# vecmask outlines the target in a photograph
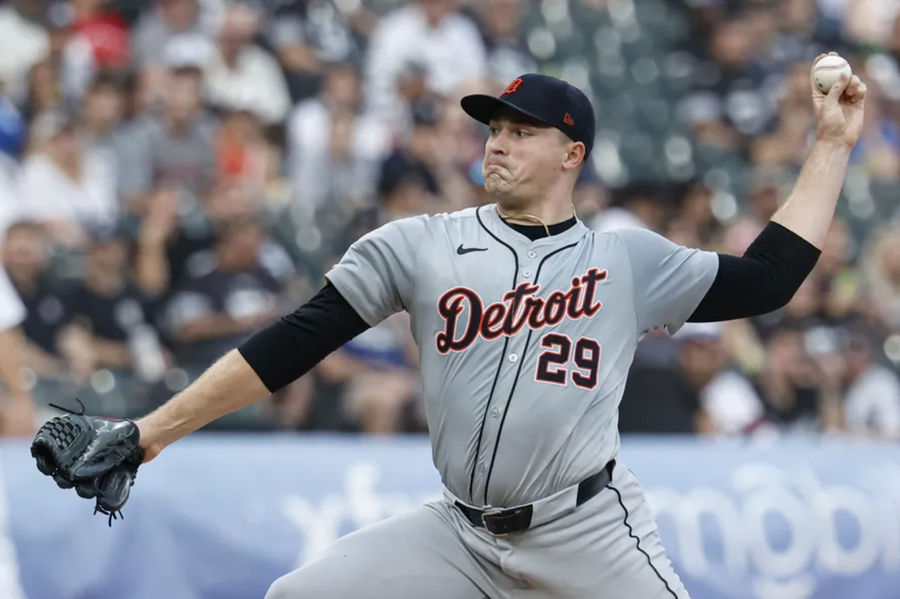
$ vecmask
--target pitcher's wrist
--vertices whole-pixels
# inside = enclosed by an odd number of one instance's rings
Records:
[[[820,148],[830,153],[834,153],[838,157],[849,157],[849,155],[853,149],[853,145],[847,144],[844,140],[826,136],[817,136],[813,145],[813,149]]]

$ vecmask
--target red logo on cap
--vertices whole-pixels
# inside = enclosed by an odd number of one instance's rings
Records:
[[[572,116],[567,112],[566,112],[563,118],[563,122],[568,125],[572,126],[576,124]]]
[[[511,82],[502,95],[505,95],[515,93],[519,88],[523,82],[522,78],[517,78]]]

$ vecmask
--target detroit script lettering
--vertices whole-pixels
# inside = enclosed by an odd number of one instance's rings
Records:
[[[443,354],[453,351],[464,351],[479,337],[490,340],[503,336],[512,336],[526,326],[535,330],[558,324],[565,318],[574,319],[594,316],[603,306],[595,298],[596,286],[608,277],[607,270],[592,268],[579,277],[572,278],[570,288],[566,291],[555,291],[546,298],[536,297],[541,287],[524,281],[504,295],[502,301],[493,303],[485,307],[480,295],[474,290],[464,287],[455,287],[443,293],[438,300],[438,312],[445,324],[443,331],[436,336],[437,350]]]

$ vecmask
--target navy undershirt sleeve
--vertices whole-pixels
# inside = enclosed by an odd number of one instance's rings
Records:
[[[312,299],[275,323],[256,333],[239,346],[238,350],[270,392],[274,392],[292,382],[310,370],[327,355],[370,327],[329,282]]]
[[[692,322],[718,321],[741,318],[767,313],[779,308],[788,302],[812,270],[820,254],[820,250],[792,231],[777,223],[770,222],[757,237],[741,258],[719,253],[719,268],[713,284],[689,319]]]

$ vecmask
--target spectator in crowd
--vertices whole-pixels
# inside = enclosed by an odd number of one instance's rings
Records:
[[[769,221],[789,192],[788,186],[791,175],[787,169],[782,167],[769,165],[754,165],[749,172],[748,204],[746,208],[747,216],[751,218],[759,230]],[[740,251],[744,251],[747,245],[743,245]]]
[[[762,343],[769,343],[773,335],[782,329],[801,332],[824,324],[822,319],[821,304],[815,280],[809,276],[801,285],[790,301],[782,308],[776,311],[749,319],[755,331]]]
[[[274,166],[277,170],[278,156],[272,152],[272,148],[266,138],[262,124],[254,112],[245,107],[228,110],[222,117],[221,123],[215,139],[216,161],[218,168],[216,179],[236,182],[262,192]]]
[[[259,30],[261,14],[251,6],[237,2],[229,2],[216,37],[216,50],[206,67],[205,78],[208,99],[213,105],[225,108],[245,108],[251,110],[266,124],[278,123],[284,119],[290,107],[290,99],[282,71],[274,57],[268,51],[252,42]]]
[[[520,0],[488,0],[477,5],[481,18],[481,28],[486,54],[487,75],[497,85],[502,88],[520,74],[535,71],[537,66],[522,38],[522,22],[527,10],[527,3]]]
[[[660,187],[652,184],[642,184],[638,183],[619,190],[614,193],[612,205],[596,215],[590,227],[597,232],[601,232],[629,227],[646,228],[661,230],[664,216],[663,200],[660,194]]]
[[[697,90],[681,100],[678,108],[679,118],[685,125],[690,132],[696,146],[706,152],[734,152],[740,150],[743,140],[742,136],[729,124],[724,116],[721,101],[714,91],[708,90]]]
[[[481,163],[483,155],[485,129],[470,118],[461,108],[459,102],[453,99],[443,97],[437,99],[437,136],[441,143],[435,144],[441,151],[435,152],[430,161],[439,176],[445,203],[443,210],[456,210],[477,204],[466,181],[469,177],[469,172],[475,162]],[[578,191],[583,190],[584,183],[590,175],[589,169],[584,168],[577,184]]]
[[[144,203],[137,238],[134,265],[134,274],[135,284],[147,299],[153,301],[163,301],[171,286],[173,267],[170,252],[179,242],[178,227],[179,221],[178,216],[179,190],[172,185],[160,185],[149,194]],[[179,279],[181,265],[175,265],[176,271],[175,278]]]
[[[258,328],[275,321],[285,308],[281,299],[283,285],[263,267],[259,259],[260,249],[265,239],[264,231],[258,222],[248,217],[239,217],[217,222],[216,228],[215,263],[209,271],[185,279],[175,290],[165,309],[166,330],[172,342],[177,363],[203,369]]]
[[[69,309],[68,292],[50,273],[48,240],[41,226],[27,221],[20,221],[10,225],[6,232],[2,248],[2,258],[3,264],[15,289],[25,306],[26,314],[22,327],[25,338],[23,360],[26,366],[39,377],[60,379],[69,376],[79,383],[83,383],[90,376],[93,359],[87,341],[71,323],[72,315]]]
[[[597,215],[608,207],[610,202],[610,192],[599,177],[590,162],[583,167],[575,186],[573,197],[573,204],[580,219],[588,223],[592,223]]]
[[[126,95],[125,82],[120,78],[110,73],[100,73],[90,85],[84,100],[82,112],[80,116],[85,128],[85,141],[89,148],[102,151],[115,158],[122,136],[122,131],[126,114]]]
[[[766,73],[757,66],[761,56],[767,49],[755,35],[755,30],[743,14],[714,23],[708,38],[708,47],[699,50],[700,56],[705,59],[703,77],[698,79],[694,93],[706,93],[705,97],[712,103],[709,109],[720,118],[715,120],[722,126],[740,135],[755,135],[761,133],[772,115],[772,107],[764,95],[763,77]]]
[[[633,433],[691,434],[696,432],[709,430],[706,416],[701,409],[697,392],[678,371],[678,353],[676,343],[663,332],[656,331],[648,334],[638,347],[633,365],[629,372],[618,414],[620,433]]]
[[[292,103],[297,103],[315,95],[319,88],[327,70],[323,67],[314,47],[307,43],[304,20],[300,17],[292,15],[282,17],[272,22],[268,37],[277,59],[284,73],[289,95]]]
[[[696,423],[698,432],[713,434],[733,435],[746,433],[763,416],[763,404],[750,382],[738,372],[727,368],[728,354],[722,338],[724,327],[722,323],[687,323],[675,336],[680,346],[679,366],[690,388],[696,391],[701,412]]]
[[[48,60],[41,60],[32,67],[28,73],[26,82],[27,88],[27,94],[22,104],[23,112],[28,120],[32,121],[37,115],[62,110],[64,100],[61,82],[62,76],[57,65]]]
[[[80,117],[84,127],[84,137],[85,151],[98,156],[107,164],[111,166],[116,174],[118,209],[122,210],[129,207],[121,205],[121,179],[123,175],[123,169],[120,163],[129,149],[128,127],[125,120],[126,114],[126,84],[121,78],[110,73],[100,73],[90,85],[85,96]]]
[[[397,88],[399,77],[409,74],[411,67],[416,68],[422,73],[426,86],[431,92],[450,97],[458,97],[460,87],[475,80],[483,79],[487,73],[485,48],[475,24],[467,17],[458,12],[457,0],[415,0],[384,17],[373,32],[368,51],[366,70],[367,100],[380,117],[395,125],[406,122],[407,118],[398,99]]]
[[[170,186],[160,186],[148,199],[138,238],[135,271],[137,285],[149,299],[161,300],[169,290],[186,280],[203,276],[216,267],[216,229],[224,222],[256,219],[261,207],[257,195],[244,186],[225,181],[219,184],[207,194],[199,211],[178,217],[179,192]],[[261,266],[287,290],[290,297],[295,297],[306,284],[301,273],[295,268],[286,249],[266,234],[259,245],[256,258]]]
[[[401,153],[395,153],[385,161],[382,166],[379,183],[379,194],[382,199],[382,204],[379,213],[379,222],[384,223],[401,218],[412,216],[423,203],[430,201],[435,208],[438,206],[437,185],[429,170],[420,163]]]
[[[0,37],[3,41],[3,51],[0,55],[0,81],[14,100],[22,102],[27,94],[29,73],[45,57],[49,47],[49,37],[46,30],[37,23],[47,3],[43,0],[10,0],[0,6]]]
[[[287,145],[292,186],[296,200],[317,209],[337,210],[345,217],[370,205],[376,181],[380,160],[387,154],[391,144],[390,132],[383,124],[362,110],[362,95],[358,73],[354,66],[345,63],[332,66],[326,73],[321,93],[316,97],[300,103],[294,108],[287,122]]]
[[[140,19],[135,28],[132,38],[133,55],[136,63],[140,66],[158,62],[161,57],[160,50],[166,48],[169,42],[177,37],[186,37],[199,38],[201,44],[206,43],[207,32],[201,14],[201,0],[156,0]]]
[[[84,279],[75,285],[67,296],[67,308],[71,313],[74,326],[78,328],[89,347],[89,355],[93,358],[92,369],[103,368],[128,372],[133,371],[137,365],[128,341],[136,327],[146,324],[148,316],[145,312],[143,296],[128,278],[129,253],[127,244],[113,227],[94,227],[90,233],[90,242],[86,250],[86,265]]]
[[[701,182],[694,182],[685,188],[683,196],[680,200],[679,212],[676,220],[681,222],[694,241],[690,243],[679,241],[682,245],[693,247],[710,247],[714,239],[720,231],[720,225],[713,215],[712,206],[714,191],[710,186]]]
[[[21,205],[20,212],[25,217],[41,222],[46,228],[55,242],[68,247],[76,247],[85,241],[84,227],[89,224],[114,222],[118,212],[115,166],[108,161],[108,156],[91,151],[86,147],[84,134],[79,122],[71,115],[51,112],[37,116],[32,125],[32,148],[22,167],[18,190]]]
[[[844,382],[846,386],[843,416],[847,431],[852,435],[879,439],[900,440],[900,383],[894,373],[874,360],[874,354],[871,337],[860,330],[851,328],[844,336],[844,345],[843,356],[845,365]]]
[[[51,2],[46,11],[44,21],[48,29],[49,37],[49,48],[45,60],[54,76],[56,85],[62,102],[61,108],[74,113],[82,100],[87,87],[101,67],[96,49],[107,41],[104,35],[106,23],[91,23],[93,14],[102,8],[93,0],[81,0],[79,9],[69,2]],[[122,43],[128,44],[120,28],[117,34],[110,30],[108,38],[110,42],[111,56],[126,56],[128,52],[121,49]],[[86,35],[79,30],[79,16],[86,16],[88,27]],[[113,19],[119,21],[114,15]]]
[[[131,35],[126,22],[118,13],[108,10],[109,0],[70,0],[73,33],[78,36],[90,47],[95,70],[125,68],[131,58]]]
[[[809,68],[807,63],[796,63],[790,67],[786,83],[786,91],[778,107],[775,130],[770,134],[757,138],[751,150],[753,161],[758,164],[781,165],[792,165],[801,163],[806,150],[809,128],[813,121],[813,116],[809,102]]]
[[[319,367],[321,400],[316,403],[335,403],[330,409],[324,405],[316,408],[321,412],[339,412],[332,417],[335,426],[372,434],[389,434],[413,430],[423,430],[425,424],[424,417],[417,403],[420,398],[416,371],[416,349],[409,330],[409,317],[404,314],[396,314],[361,334],[324,359]]]
[[[855,247],[847,222],[840,218],[835,218],[828,234],[819,259],[811,276],[819,295],[819,314],[826,323],[837,325],[848,322],[859,315],[858,303],[861,292],[861,276],[852,263]]]
[[[204,109],[202,71],[197,64],[180,61],[189,57],[169,56],[173,62],[167,72],[164,106],[161,115],[145,114],[129,127],[127,148],[119,155],[120,190],[128,204],[133,204],[160,182],[176,185],[185,192],[185,197],[195,200],[212,185],[216,168],[214,146],[217,123]]]
[[[416,172],[430,195],[424,196],[418,207],[426,212],[458,210],[469,205],[469,186],[465,175],[455,161],[457,157],[452,144],[445,144],[441,134],[441,125],[440,104],[436,99],[430,98],[417,102],[411,109],[413,124],[410,133],[402,138],[396,148],[382,163],[380,181],[390,181],[395,173]],[[429,206],[432,201],[437,203]]]
[[[864,273],[870,310],[877,321],[883,323],[887,330],[893,332],[900,331],[900,227],[890,226],[874,233],[866,254]]]
[[[294,103],[313,96],[318,92],[324,76],[337,64],[359,62],[361,49],[357,36],[351,28],[351,19],[370,21],[370,17],[361,2],[355,9],[345,4],[339,7],[332,0],[326,0],[315,3],[295,0],[281,3],[269,20],[266,35],[285,73],[291,98]]]
[[[830,426],[831,422],[825,422],[826,410],[825,395],[820,387],[821,377],[815,363],[807,353],[804,346],[804,330],[797,325],[777,328],[769,340],[765,363],[755,383],[764,404],[763,415],[754,428],[765,430],[775,430],[789,434],[808,434]]]

